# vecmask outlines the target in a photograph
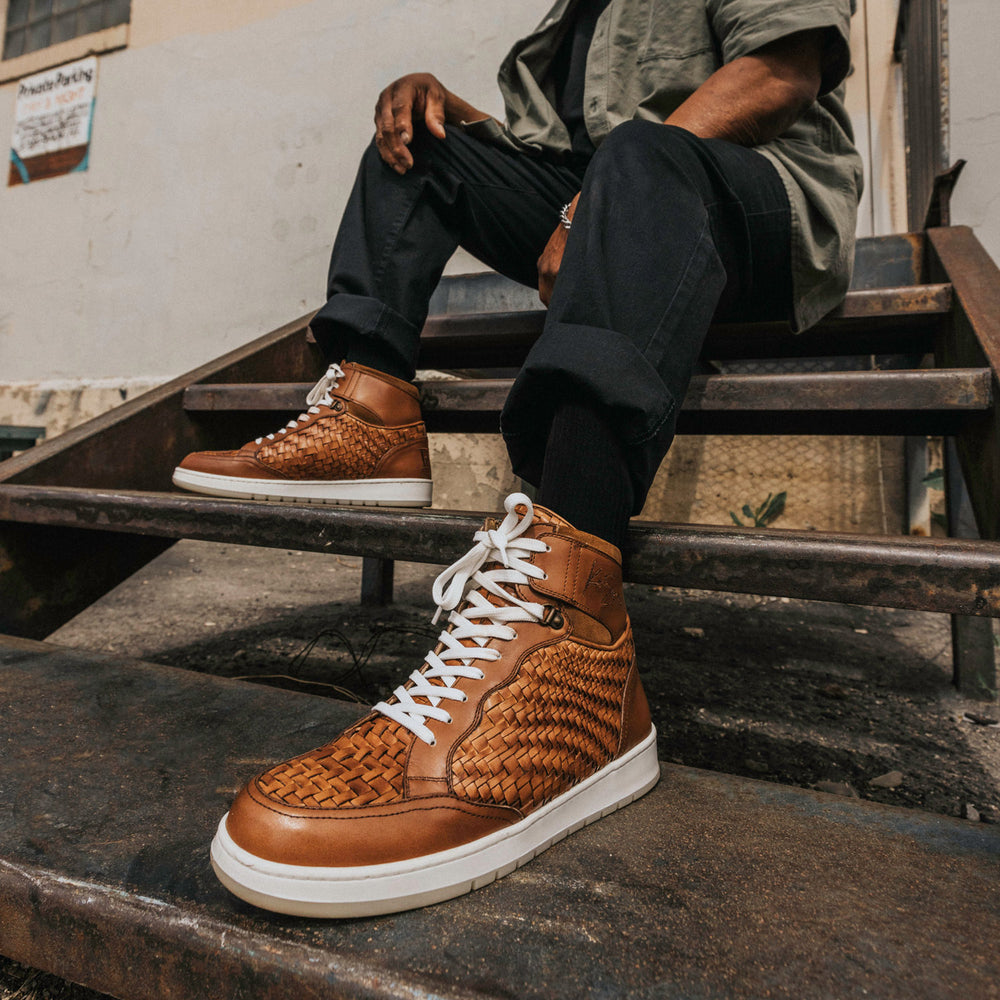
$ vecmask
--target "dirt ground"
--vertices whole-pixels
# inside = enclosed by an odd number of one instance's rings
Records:
[[[659,735],[660,758],[674,762],[961,817],[970,822],[1000,822],[1000,706],[961,699],[950,685],[950,631],[945,616],[631,585],[627,594],[644,681]],[[53,642],[97,650],[107,650],[155,662],[372,703],[401,681],[420,661],[440,629],[431,626],[430,584],[440,567],[398,564],[395,604],[386,608],[359,608],[360,559],[183,541],[50,637]],[[99,995],[8,962],[0,962],[0,1000],[99,1000]]]

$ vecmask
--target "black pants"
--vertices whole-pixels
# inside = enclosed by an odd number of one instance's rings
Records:
[[[384,165],[373,145],[365,153],[333,250],[326,303],[312,323],[317,339],[330,361],[375,353],[406,377],[412,377],[428,301],[450,256],[459,244],[494,269],[526,285],[537,286],[536,262],[556,226],[560,207],[582,190],[542,335],[531,350],[503,410],[501,425],[515,472],[531,483],[539,483],[551,419],[563,400],[588,400],[609,424],[622,447],[637,513],[673,436],[677,413],[712,319],[787,319],[791,307],[789,203],[778,173],[761,154],[720,140],[702,140],[680,128],[633,120],[616,127],[588,164],[572,166],[494,148],[449,127],[446,140],[436,140],[419,128],[412,144],[415,167],[402,177]]]

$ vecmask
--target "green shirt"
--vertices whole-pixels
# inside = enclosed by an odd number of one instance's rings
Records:
[[[828,28],[821,95],[799,121],[781,136],[755,148],[776,166],[790,199],[792,222],[792,263],[796,329],[806,329],[838,304],[848,288],[853,261],[857,206],[863,184],[861,163],[843,101],[843,81],[850,67],[848,43],[852,0],[612,0],[597,24],[588,55],[584,99],[585,124],[595,147],[619,124],[633,118],[663,121],[720,66],[787,35],[807,29]],[[575,0],[558,0],[534,33],[516,44],[503,62],[498,77],[506,108],[506,126],[481,122],[468,128],[482,137],[526,151],[568,152],[571,139],[554,109],[555,86],[548,69],[570,23]]]

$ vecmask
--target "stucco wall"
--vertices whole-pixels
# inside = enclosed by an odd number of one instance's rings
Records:
[[[158,380],[181,373],[322,304],[330,243],[361,152],[372,134],[371,112],[380,87],[408,70],[433,69],[447,85],[487,111],[501,112],[495,70],[510,44],[541,19],[548,0],[315,0],[235,0],[215,4],[194,0],[134,0],[127,48],[101,55],[89,171],[0,191],[0,423],[47,426],[50,437]],[[784,526],[876,531],[898,529],[895,498],[867,479],[884,477],[883,463],[870,460],[870,442],[836,443],[819,464],[837,472],[839,489],[831,492],[817,473],[806,487],[797,471],[820,453],[812,443],[748,446],[743,442],[681,440],[653,488],[648,516],[729,524],[729,511],[779,490],[789,491]],[[853,27],[855,55],[848,100],[870,176],[861,233],[888,231],[901,197],[894,71],[890,61],[893,14],[881,0],[861,0]],[[497,437],[454,435],[434,438],[435,501],[438,506],[492,508],[515,483]],[[0,131],[12,131],[15,84],[0,85]],[[451,271],[479,268],[471,258],[459,254]],[[875,105],[877,120],[868,128],[868,106]]]
[[[494,80],[496,67],[513,38],[532,28],[542,6],[535,0],[368,0],[364,3],[330,0],[299,4],[276,0],[227,4],[225,17],[209,5],[159,0],[134,0],[130,47],[101,57],[89,171],[0,190],[0,381],[164,377],[180,373],[321,304],[330,243],[360,155],[372,132],[371,112],[382,85],[407,71],[433,68],[450,88],[490,111],[500,112]],[[15,83],[0,87],[0,135],[12,133]]]
[[[1000,60],[997,56],[997,43],[1000,38],[1000,4],[995,0],[949,0],[950,161],[963,158],[969,161],[956,188],[952,203],[953,222],[974,226],[978,237],[995,260],[1000,261],[1000,172],[996,169],[1000,151]]]
[[[898,0],[857,0],[857,10],[852,21],[851,37],[852,65],[847,84],[846,102],[855,136],[855,142],[864,162],[865,188],[859,208],[857,232],[860,237],[906,231],[905,141],[903,131],[901,66],[893,59],[893,43],[897,19]]]

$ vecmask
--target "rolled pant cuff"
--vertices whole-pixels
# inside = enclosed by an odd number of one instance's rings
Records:
[[[393,352],[408,373],[407,378],[412,379],[416,369],[420,330],[400,314],[384,303],[372,297],[340,292],[333,296],[317,313],[310,324],[317,342],[328,361],[339,362],[346,356],[352,341],[366,337],[378,341],[381,348]]]
[[[622,443],[635,491],[636,513],[640,510],[659,465],[673,437],[676,420],[676,401],[656,370],[630,339],[615,331],[579,325],[559,323],[550,325],[530,352],[512,388],[501,415],[501,428],[515,473],[531,483],[539,484],[552,418],[562,401],[584,396],[599,406]]]

